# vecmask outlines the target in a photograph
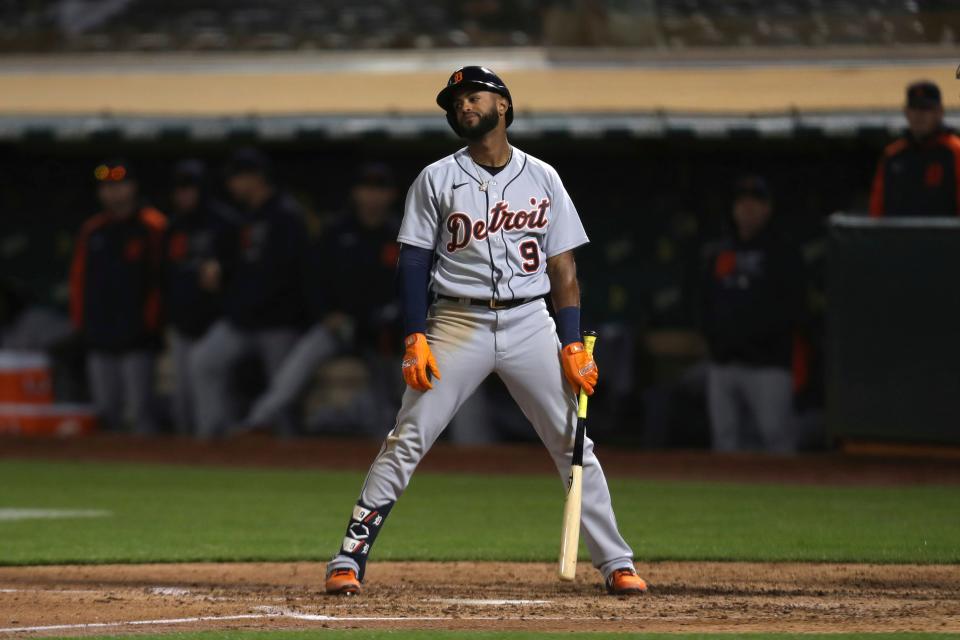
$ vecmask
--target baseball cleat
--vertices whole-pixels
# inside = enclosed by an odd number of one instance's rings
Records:
[[[639,595],[645,593],[648,587],[645,581],[637,575],[636,571],[632,568],[623,568],[612,571],[614,572],[606,579],[606,588],[608,593],[612,595]]]
[[[354,595],[360,592],[360,581],[358,580],[356,572],[352,569],[336,569],[327,577],[325,587],[327,594],[336,595]]]

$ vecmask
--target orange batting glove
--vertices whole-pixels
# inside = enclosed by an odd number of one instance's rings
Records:
[[[423,392],[433,388],[428,373],[439,381],[441,377],[437,364],[432,354],[425,335],[421,333],[413,333],[406,337],[405,342],[406,349],[402,363],[402,370],[404,379],[407,385],[418,391]]]
[[[574,342],[563,348],[561,352],[561,359],[564,375],[576,394],[582,388],[588,396],[592,395],[598,380],[598,368],[592,357],[587,352],[582,342]]]

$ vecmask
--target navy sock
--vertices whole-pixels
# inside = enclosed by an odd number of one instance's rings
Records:
[[[366,564],[370,550],[379,532],[386,517],[394,505],[392,502],[380,507],[369,507],[358,501],[353,511],[342,545],[340,555],[352,558],[358,565],[358,579],[362,581],[364,577]]]

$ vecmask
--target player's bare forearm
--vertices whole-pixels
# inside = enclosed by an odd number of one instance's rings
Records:
[[[576,276],[576,265],[572,251],[568,251],[548,258],[546,270],[550,281],[552,302],[555,309],[562,309],[568,307],[578,307],[580,303],[580,293],[579,286]]]

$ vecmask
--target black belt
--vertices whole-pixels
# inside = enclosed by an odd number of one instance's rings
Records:
[[[504,300],[486,299],[464,298],[457,297],[440,294],[437,294],[437,299],[445,300],[473,306],[478,306],[496,310],[501,310],[513,308],[541,298],[543,296],[538,296],[521,299]]]

